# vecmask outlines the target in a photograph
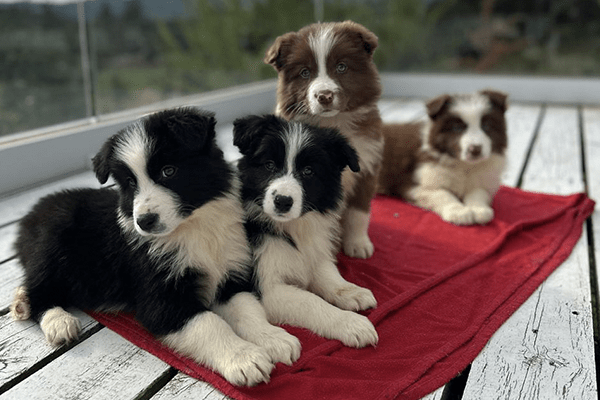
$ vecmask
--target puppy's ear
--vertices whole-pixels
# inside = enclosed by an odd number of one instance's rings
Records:
[[[327,129],[328,133],[331,137],[329,149],[329,152],[342,171],[347,165],[353,172],[359,172],[360,170],[358,153],[345,137],[340,134],[336,129]]]
[[[282,125],[281,119],[273,115],[259,116],[253,115],[245,117],[236,119],[234,122],[233,137],[233,142],[238,148],[243,155],[250,155],[254,152],[260,141],[259,138],[263,137],[267,130],[271,130],[276,129]]]
[[[272,65],[278,72],[285,66],[285,62],[286,58],[290,53],[296,42],[298,38],[297,33],[291,32],[278,37],[273,44],[267,51],[263,60],[267,64]]]
[[[498,91],[492,90],[485,90],[480,92],[483,95],[487,96],[490,100],[491,105],[503,113],[507,110],[507,99],[508,98],[507,94]]]
[[[182,108],[165,112],[164,116],[166,126],[173,138],[186,148],[193,150],[199,151],[211,145],[215,138],[215,129],[216,121],[214,113],[193,108]],[[155,118],[161,118],[161,112]]]
[[[435,98],[426,103],[427,112],[430,118],[434,120],[446,111],[451,101],[451,96],[446,94]]]
[[[372,56],[373,52],[377,48],[378,44],[378,37],[372,32],[362,25],[351,21],[345,21],[341,24],[346,28],[340,31],[347,32],[353,35],[359,40],[361,45],[367,53]]]
[[[103,145],[100,150],[92,159],[93,166],[93,170],[99,182],[102,184],[106,183],[110,175],[111,171],[110,165],[109,161],[113,154],[116,141],[119,134],[117,134],[109,138]]]

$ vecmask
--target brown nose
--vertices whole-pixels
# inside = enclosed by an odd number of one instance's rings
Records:
[[[328,105],[332,103],[334,95],[332,91],[328,90],[324,91],[322,91],[316,94],[317,99],[320,104],[324,105]]]
[[[472,156],[477,157],[481,155],[482,151],[482,146],[480,145],[470,145],[467,150]]]

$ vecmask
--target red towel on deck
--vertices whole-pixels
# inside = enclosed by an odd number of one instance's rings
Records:
[[[226,394],[237,399],[344,399],[418,399],[448,382],[474,359],[495,331],[532,293],[551,272],[567,258],[581,234],[583,222],[593,211],[594,203],[583,194],[560,196],[532,193],[502,186],[494,199],[495,219],[486,226],[459,227],[445,223],[437,216],[394,198],[380,196],[373,200],[370,236],[376,249],[373,257],[367,260],[353,259],[339,255],[339,269],[346,279],[372,290],[378,301],[378,307],[367,314],[376,326],[380,339],[377,348],[351,349],[337,341],[324,339],[299,328],[285,327],[302,341],[302,357],[291,368],[280,363],[272,374],[270,383],[250,388],[235,388],[218,375],[174,353],[155,340],[132,319],[123,315],[92,314],[98,321],[187,374],[209,382]]]

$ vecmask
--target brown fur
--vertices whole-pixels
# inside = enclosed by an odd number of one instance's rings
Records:
[[[336,128],[348,138],[359,154],[361,172],[356,174],[346,171],[343,176],[343,184],[347,201],[346,206],[369,214],[371,201],[375,193],[377,178],[381,163],[383,138],[381,132],[382,123],[377,105],[381,92],[380,78],[373,60],[373,52],[379,43],[377,37],[362,25],[349,21],[337,23],[321,23],[309,25],[296,32],[287,33],[277,38],[266,54],[264,61],[274,67],[278,73],[277,104],[277,114],[289,120],[296,120],[321,126]],[[309,91],[313,82],[318,78],[318,60],[310,44],[310,37],[318,37],[324,30],[331,30],[335,42],[328,54],[326,64],[327,74],[335,83],[339,89],[333,95],[338,103],[335,109],[340,112],[336,116],[327,117],[311,112]],[[348,68],[342,72],[336,70],[341,62]],[[342,221],[343,226],[352,225],[346,223],[347,214]]]

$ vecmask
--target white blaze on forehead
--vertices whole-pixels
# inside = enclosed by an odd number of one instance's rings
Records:
[[[491,105],[488,97],[478,93],[474,93],[468,95],[455,97],[449,111],[459,116],[467,126],[467,128],[460,139],[460,146],[461,150],[460,157],[463,160],[467,160],[469,156],[468,151],[469,146],[481,146],[481,155],[479,160],[487,159],[491,153],[492,145],[491,139],[481,128],[481,117],[490,110]]]
[[[313,114],[319,114],[321,111],[321,105],[318,103],[317,94],[323,91],[331,91],[335,93],[339,91],[338,85],[327,73],[327,59],[331,50],[336,43],[336,38],[332,26],[321,27],[314,35],[309,36],[309,45],[315,57],[317,64],[317,77],[311,83],[308,90],[309,104],[310,109]],[[337,97],[335,95],[333,105],[335,109],[338,103]],[[338,112],[337,110],[327,111],[333,115]]]
[[[136,190],[133,202],[133,216],[135,221],[141,216],[148,213],[156,213],[159,217],[159,221],[156,234],[168,234],[180,224],[182,219],[179,215],[179,204],[175,194],[168,189],[155,183],[149,176],[147,172],[148,160],[154,144],[146,134],[142,124],[138,122],[128,129],[123,135],[117,145],[115,151],[116,157],[128,166],[136,178]],[[135,228],[141,235],[148,235],[148,233],[141,230],[136,222],[133,223]]]
[[[285,163],[287,174],[293,174],[295,167],[295,160],[300,151],[306,147],[310,142],[310,136],[304,132],[305,127],[301,124],[296,122],[291,122],[283,136],[286,149],[286,158]]]

